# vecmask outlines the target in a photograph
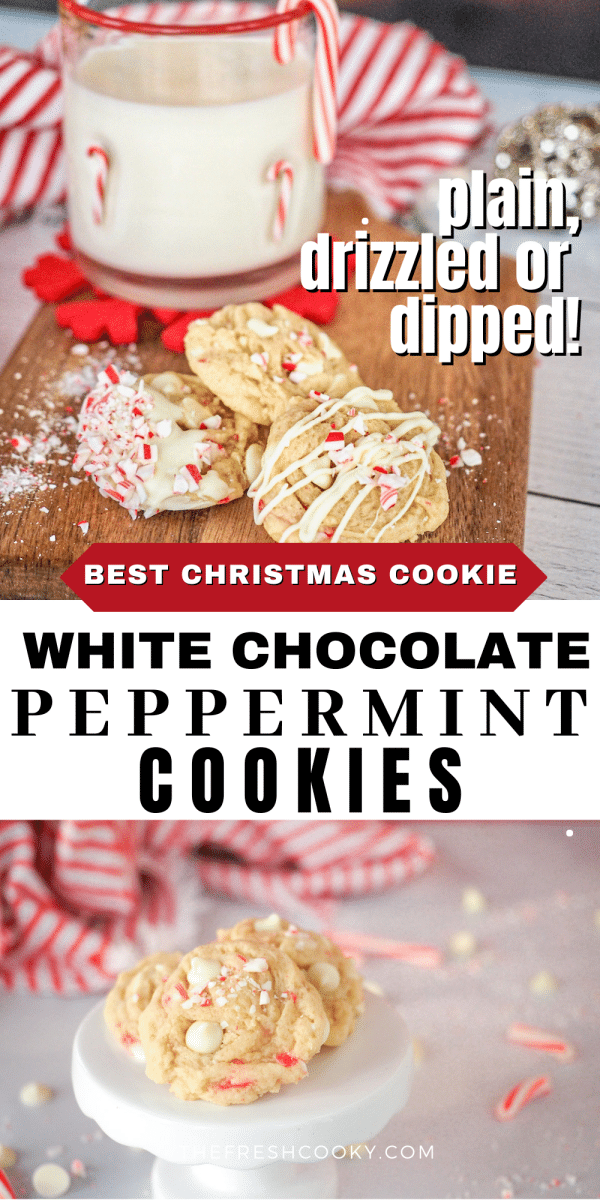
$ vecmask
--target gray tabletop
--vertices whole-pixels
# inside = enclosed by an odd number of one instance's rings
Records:
[[[589,222],[576,242],[566,275],[566,291],[583,299],[582,330],[583,355],[579,358],[544,358],[535,371],[525,550],[549,578],[536,594],[536,598],[587,599],[600,595],[600,461],[596,450],[599,443],[600,313],[600,224]],[[39,254],[52,248],[52,229],[40,217],[0,232],[0,304],[4,320],[0,335],[0,363],[4,362],[36,310],[36,300],[20,283],[20,271]],[[597,84],[484,68],[472,68],[472,73],[493,106],[493,121],[499,127],[546,102],[600,103],[600,88]],[[19,10],[0,9],[0,42],[30,49],[54,21],[52,17]],[[501,240],[504,251],[512,254],[520,237],[518,233],[506,233]]]

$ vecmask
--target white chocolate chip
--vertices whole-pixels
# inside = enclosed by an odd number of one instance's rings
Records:
[[[39,1166],[32,1175],[32,1182],[35,1190],[40,1197],[53,1198],[62,1196],[68,1191],[71,1181],[69,1173],[60,1165],[52,1163],[46,1163]]]
[[[317,962],[310,967],[307,973],[310,980],[317,988],[318,990],[328,992],[333,991],[340,985],[340,975],[338,970],[333,964],[326,962]]]
[[[17,1157],[16,1153],[12,1148],[0,1143],[0,1169],[9,1169],[15,1164]]]
[[[328,336],[327,334],[321,331],[319,334],[319,342],[328,359],[336,359],[341,357],[341,351],[334,344]]]
[[[278,331],[278,326],[269,324],[258,318],[252,317],[247,322],[247,327],[250,329],[260,337],[273,337]]]
[[[470,914],[476,914],[485,911],[487,907],[486,899],[480,891],[474,887],[469,887],[464,889],[462,896],[462,907],[464,911]]]
[[[281,917],[276,913],[272,913],[268,917],[261,919],[254,920],[254,929],[258,932],[265,932],[273,930],[277,930],[281,928]]]
[[[479,466],[482,462],[481,454],[477,450],[470,448],[466,448],[461,451],[461,458],[465,466],[470,467]]]
[[[259,1005],[264,1006],[268,1004],[270,999],[269,992],[265,990],[261,990],[259,998]]]
[[[320,358],[316,360],[302,360],[297,364],[299,369],[307,375],[318,374],[322,372],[324,365],[323,361]]]
[[[249,484],[252,484],[259,474],[261,469],[263,452],[261,447],[258,444],[254,443],[248,447],[245,457],[245,469]],[[257,927],[255,921],[255,928]]]
[[[29,1107],[37,1107],[51,1100],[53,1096],[53,1092],[51,1088],[46,1085],[35,1082],[31,1082],[23,1086],[19,1094],[20,1102]]]
[[[246,962],[243,969],[246,972],[261,972],[269,969],[267,960],[263,957],[257,957]]]
[[[378,982],[364,979],[363,984],[364,989],[375,995],[381,996],[383,997],[385,995],[384,990]]]
[[[193,1051],[201,1054],[214,1052],[220,1045],[223,1039],[223,1032],[220,1026],[213,1022],[196,1021],[188,1028],[185,1039],[187,1047]]]
[[[529,988],[532,993],[540,995],[554,993],[557,989],[557,982],[554,976],[548,970],[542,970],[532,977],[529,983]]]
[[[221,975],[221,964],[215,960],[203,959],[196,957],[192,958],[190,969],[187,974],[187,980],[190,985],[201,990],[211,981],[216,980]]]
[[[146,1058],[144,1050],[140,1042],[135,1042],[131,1047],[131,1056],[138,1061],[142,1063],[146,1063]]]
[[[453,956],[460,958],[469,958],[475,953],[476,947],[476,941],[474,935],[469,931],[460,931],[451,936],[449,943],[449,948]]]

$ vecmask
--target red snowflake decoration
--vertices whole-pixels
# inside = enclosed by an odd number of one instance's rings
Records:
[[[162,326],[161,340],[167,349],[181,354],[184,349],[184,339],[189,325],[195,318],[210,316],[214,310],[193,311],[182,313],[177,309],[159,308],[148,310],[127,301],[111,297],[91,286],[73,256],[73,248],[68,227],[66,224],[55,239],[58,245],[69,257],[53,253],[40,256],[33,265],[23,272],[22,281],[44,302],[57,304],[55,315],[59,326],[70,329],[77,338],[86,342],[93,342],[105,336],[115,345],[128,344],[137,341],[139,316],[145,311],[149,311]],[[308,292],[299,286],[263,301],[269,308],[278,303],[321,326],[334,320],[339,298],[336,292]],[[63,303],[80,292],[91,288],[95,293],[94,299]]]

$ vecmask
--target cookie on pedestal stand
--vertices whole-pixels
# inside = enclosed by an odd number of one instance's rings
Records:
[[[381,998],[367,993],[364,1012],[351,1036],[340,1048],[324,1048],[309,1062],[307,1078],[250,1104],[224,1107],[201,1101],[183,1101],[146,1077],[143,1064],[124,1052],[105,1027],[102,1004],[97,1005],[81,1023],[74,1042],[72,1072],[75,1095],[80,1108],[112,1139],[124,1145],[139,1147],[157,1155],[152,1174],[152,1195],[159,1200],[262,1198],[327,1200],[337,1195],[337,1159],[346,1145],[372,1140],[407,1102],[412,1075],[412,1045],[406,1026],[395,1009]]]

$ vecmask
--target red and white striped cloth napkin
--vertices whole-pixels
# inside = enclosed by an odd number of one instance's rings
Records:
[[[423,31],[406,22],[389,25],[351,14],[340,14],[340,63],[337,89],[338,137],[335,159],[328,169],[328,181],[335,190],[360,190],[378,215],[389,216],[410,206],[418,190],[436,173],[460,162],[485,132],[488,106],[461,59],[449,53]],[[0,46],[0,215],[7,219],[12,213],[65,199],[65,170],[61,134],[60,40],[57,26],[44,38],[33,55]],[[148,21],[170,20],[188,24],[209,20],[226,20],[265,13],[262,4],[234,3],[229,0],[185,0],[180,4],[134,4],[113,11]]]
[[[207,892],[220,893],[255,907],[267,906],[290,918],[316,928],[327,926],[333,898],[378,892],[402,883],[421,873],[435,857],[429,840],[394,822],[360,821],[116,821],[0,822],[0,987],[66,995],[107,989],[117,972],[145,953],[178,946],[184,950],[199,937],[202,910],[208,906]]]

